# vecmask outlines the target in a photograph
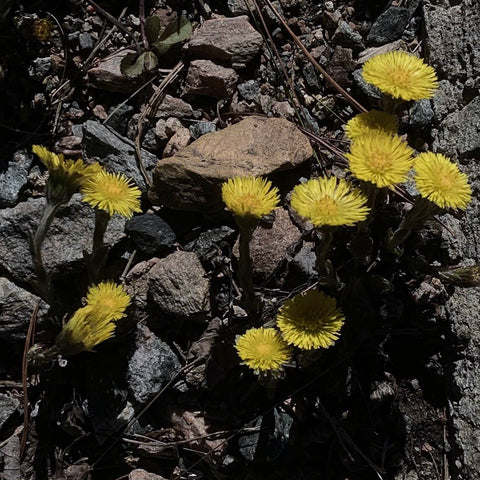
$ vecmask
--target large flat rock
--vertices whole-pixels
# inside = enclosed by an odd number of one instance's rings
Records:
[[[308,139],[294,124],[284,119],[251,116],[223,130],[204,135],[172,157],[159,161],[154,172],[153,185],[148,195],[154,204],[164,205],[172,209],[213,213],[223,210],[224,206],[221,197],[221,184],[229,178],[236,176],[267,175],[284,170],[294,169],[312,156],[313,152]]]

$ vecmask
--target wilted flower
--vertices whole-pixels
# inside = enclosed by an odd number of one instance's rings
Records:
[[[350,140],[354,140],[359,137],[373,133],[379,130],[392,134],[396,133],[396,120],[394,116],[382,111],[372,110],[372,111],[361,113],[350,119],[345,126],[345,131],[347,136]]]
[[[281,332],[283,337],[288,343],[306,350],[320,348],[327,348],[335,343],[338,338],[340,330],[344,322],[344,314],[337,308],[335,299],[315,290],[310,290],[305,293],[297,295],[286,302],[280,309],[277,316],[277,325]]]
[[[466,174],[461,173],[457,165],[448,158],[441,154],[437,154],[430,152],[425,152],[417,156],[414,164],[415,180],[417,188],[421,196],[431,201],[442,208],[446,208],[465,209],[471,201],[471,195],[472,191]]]
[[[325,225],[332,226],[345,225],[349,226],[365,219],[370,209],[366,205],[367,199],[359,190],[351,188],[350,184],[345,180],[334,177],[320,177],[296,186],[292,194],[291,201],[292,207],[303,217],[304,217],[314,225],[318,227]]]
[[[373,183],[379,187],[390,187],[405,181],[408,173],[412,166],[413,162],[412,154],[413,150],[398,136],[379,131],[374,133],[357,138],[352,144],[350,153],[345,155],[349,161],[349,166],[352,173],[355,177],[361,180]]]
[[[118,214],[128,218],[132,216],[134,212],[140,212],[140,198],[141,192],[138,187],[132,185],[132,180],[119,173],[112,173],[102,170],[82,184],[81,191],[83,195],[83,201],[88,203],[92,206],[100,209],[106,211],[109,215]]]
[[[282,338],[279,332],[273,328],[252,328],[238,338],[235,347],[239,356],[246,365],[257,373],[261,373],[278,370],[287,363],[290,357],[290,348]]]
[[[226,181],[222,186],[222,198],[228,209],[235,215],[239,217],[258,219],[272,212],[278,206],[279,200],[278,189],[272,186],[271,182],[259,177],[235,177]]]
[[[117,320],[125,316],[124,312],[130,303],[130,297],[125,291],[122,285],[118,285],[111,281],[107,281],[91,287],[89,289],[86,296],[87,306],[91,307],[92,311],[97,314],[110,320]]]
[[[52,23],[47,19],[36,19],[33,24],[33,33],[36,39],[43,42],[49,40],[52,30]]]
[[[378,55],[372,58],[365,63],[363,68],[362,75],[365,81],[377,87],[383,92],[395,98],[400,98],[406,100],[417,100],[431,98],[438,87],[437,77],[434,69],[430,66],[424,63],[423,60],[409,53],[400,51],[394,51]]]

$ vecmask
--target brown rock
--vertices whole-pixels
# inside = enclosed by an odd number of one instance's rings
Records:
[[[165,478],[159,475],[152,473],[150,473],[143,469],[136,469],[132,471],[131,471],[128,477],[128,480],[166,480]]]
[[[145,80],[144,73],[134,77],[123,74],[120,69],[121,62],[126,55],[136,52],[129,50],[123,50],[104,59],[95,67],[88,70],[88,76],[89,80],[94,87],[105,90],[124,93],[129,93],[133,92],[141,86]]]
[[[236,68],[243,68],[255,55],[259,50],[263,41],[262,37],[250,24],[246,15],[232,18],[217,18],[205,21],[203,25],[194,32],[185,48],[187,53],[209,59],[216,59],[229,62]]]
[[[157,109],[154,116],[162,118],[175,117],[179,118],[192,116],[193,110],[190,104],[186,102],[179,98],[172,97],[171,95],[165,95],[163,100]]]
[[[336,46],[331,59],[328,65],[328,73],[343,87],[350,86],[352,82],[350,75],[354,70],[356,66],[352,56],[352,49]]]
[[[191,137],[190,130],[187,128],[183,127],[178,129],[175,133],[170,139],[165,147],[163,154],[164,157],[171,157],[177,153],[180,150],[188,145],[190,141]]]
[[[224,207],[220,192],[222,182],[234,176],[267,175],[280,171],[295,168],[312,156],[313,152],[308,139],[294,124],[284,119],[252,116],[222,130],[204,135],[172,157],[159,161],[154,172],[153,185],[148,195],[154,204],[162,204],[174,209],[213,213],[223,211]]]
[[[231,97],[239,77],[234,69],[220,66],[209,60],[196,60],[191,62],[188,70],[184,94],[192,94],[203,95],[219,99]]]

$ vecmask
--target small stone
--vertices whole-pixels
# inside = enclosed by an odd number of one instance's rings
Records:
[[[354,71],[356,64],[352,57],[352,50],[348,48],[344,48],[340,46],[336,46],[329,64],[329,74],[343,87],[350,86],[352,82],[350,78],[351,73]]]
[[[111,128],[112,128],[123,136],[126,134],[128,120],[132,115],[134,108],[130,105],[126,104],[122,104],[122,105],[111,107],[109,111],[109,116],[108,120],[103,124]]]
[[[159,338],[142,323],[138,323],[136,329],[134,350],[129,358],[126,377],[129,392],[135,403],[142,405],[146,403],[168,383],[181,367],[181,365],[177,357],[168,345]]]
[[[163,151],[163,156],[164,158],[173,156],[188,145],[190,142],[191,137],[190,134],[190,129],[183,127],[178,129],[175,133],[169,140]]]
[[[196,139],[205,134],[215,132],[216,130],[216,124],[212,122],[206,122],[202,121],[197,123],[192,124],[189,128],[191,135],[194,139]]]
[[[462,105],[464,104],[463,97],[463,86],[461,82],[457,81],[451,82],[447,80],[441,80],[439,83],[439,87],[432,99],[434,114],[435,112],[435,118],[438,122],[444,119],[449,114],[456,110],[460,110]]]
[[[169,138],[175,134],[179,129],[183,128],[183,126],[181,122],[177,118],[171,117],[166,120],[165,125],[165,132],[168,138]]]
[[[311,63],[307,63],[302,70],[303,76],[306,82],[312,93],[316,93],[320,90],[321,86],[319,82],[319,76],[315,68]]]
[[[431,101],[428,99],[422,99],[424,100],[415,101],[412,106],[410,110],[410,124],[413,128],[422,129],[431,126],[431,122],[434,116],[434,112],[431,105]]]
[[[295,110],[294,109],[288,101],[285,101],[281,102],[275,102],[273,106],[272,107],[272,112],[274,115],[288,119],[293,118],[295,114]]]
[[[27,185],[29,170],[31,166],[33,159],[32,155],[23,150],[15,152],[9,163],[6,170],[0,172],[0,208],[11,207],[15,205],[19,200],[22,189]]]
[[[198,257],[202,259],[210,254],[210,253],[219,251],[218,243],[227,240],[234,232],[234,230],[227,226],[222,226],[220,227],[214,228],[201,233],[197,238],[185,246],[185,250],[194,252]]]
[[[132,471],[131,471],[128,477],[128,480],[166,480],[165,477],[152,473],[147,472],[146,470],[140,469],[136,469]]]
[[[203,95],[219,99],[228,98],[232,96],[236,84],[238,80],[238,75],[234,69],[221,66],[216,64],[209,60],[193,60],[190,64],[187,74],[184,95],[192,94]]]
[[[354,31],[350,25],[346,22],[342,20],[343,21],[339,21],[337,28],[332,38],[332,41],[344,47],[352,48],[355,52],[365,48],[362,36],[358,32]]]
[[[40,82],[42,82],[49,73],[52,67],[51,61],[51,57],[44,57],[35,59],[29,67],[28,70],[29,77],[33,80]]]
[[[305,242],[302,246],[300,250],[295,256],[292,261],[290,265],[290,269],[292,269],[294,274],[299,274],[303,279],[308,278],[312,278],[319,274],[316,269],[316,255],[313,243],[309,242]]]
[[[165,315],[186,320],[198,320],[203,321],[210,309],[210,290],[208,278],[197,256],[193,252],[177,251],[162,259],[150,270],[149,275],[150,286],[149,293],[158,310],[160,315]]]
[[[227,0],[227,6],[230,13],[234,16],[244,15],[248,15],[251,10],[254,11],[255,7],[253,0]],[[250,9],[247,7],[247,2],[248,2]]]
[[[17,410],[20,405],[20,401],[15,398],[4,394],[0,394],[0,431],[5,424],[18,410]]]
[[[238,68],[243,68],[258,52],[263,42],[263,38],[250,24],[247,16],[240,16],[231,18],[220,17],[208,20],[203,23],[201,27],[195,30],[184,49],[188,54],[195,55],[202,58],[230,62],[233,67]]]
[[[175,234],[167,223],[162,218],[155,214],[151,213],[135,216],[128,220],[125,226],[125,233],[133,240],[136,249],[145,255],[150,256],[157,255],[173,247],[176,238]]]
[[[370,47],[361,52],[358,57],[357,62],[359,64],[363,64],[368,60],[378,55],[393,51],[400,50],[407,50],[407,45],[403,39],[400,39],[393,42],[383,45],[376,47]]]
[[[79,42],[80,50],[83,51],[92,50],[94,47],[94,41],[90,33],[84,32],[79,35]]]
[[[242,98],[248,101],[252,101],[257,100],[260,93],[260,88],[258,82],[254,80],[249,80],[237,86],[238,91]]]
[[[410,10],[407,8],[394,6],[390,6],[381,14],[373,24],[367,38],[367,42],[372,45],[382,45],[393,41],[399,39],[402,35],[411,17]]]
[[[333,1],[326,1],[324,4],[325,10],[331,12],[334,10],[334,5]]]
[[[101,120],[105,120],[108,116],[106,112],[104,107],[101,105],[96,105],[93,110],[94,115],[99,119]]]
[[[365,81],[362,75],[362,69],[357,69],[359,70],[354,71],[352,75],[355,82],[362,92],[369,100],[373,106],[379,106],[383,98],[381,91],[376,87],[370,84]]]
[[[175,117],[180,118],[187,117],[191,117],[193,113],[192,106],[188,103],[179,98],[172,97],[171,95],[165,95],[163,100],[157,109],[154,116],[162,118]]]

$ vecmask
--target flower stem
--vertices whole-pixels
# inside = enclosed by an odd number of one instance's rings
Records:
[[[95,223],[93,239],[92,253],[87,258],[87,268],[89,275],[90,282],[98,282],[101,278],[101,274],[104,266],[105,266],[108,250],[104,243],[104,236],[111,217],[108,212],[101,209],[95,209]]]
[[[239,282],[243,294],[242,301],[247,313],[255,315],[258,311],[259,305],[254,293],[252,274],[252,262],[249,245],[252,237],[253,232],[256,228],[256,224],[245,223],[239,222],[240,231],[239,242]]]

